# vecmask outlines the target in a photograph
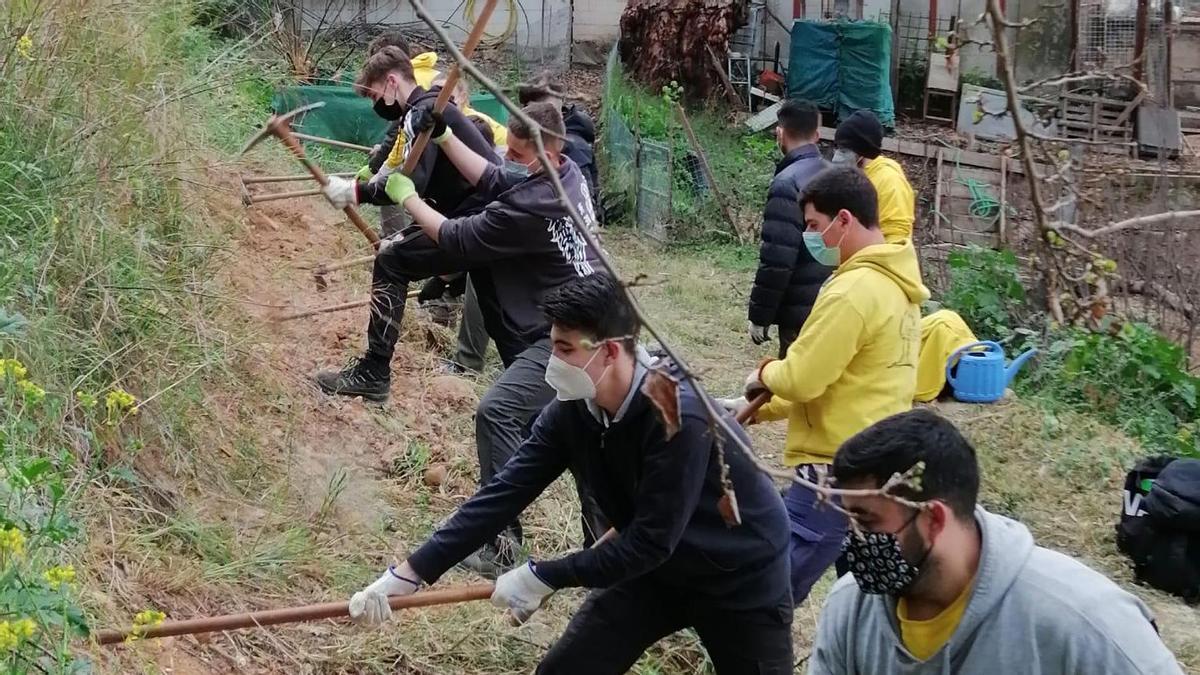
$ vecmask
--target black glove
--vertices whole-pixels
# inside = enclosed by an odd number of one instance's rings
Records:
[[[429,279],[424,285],[418,295],[418,302],[421,304],[440,299],[444,294],[446,287],[446,281],[436,276]]]
[[[448,283],[446,291],[450,298],[456,298],[461,297],[465,293],[468,276],[464,273],[451,278]]]
[[[441,113],[435,112],[433,108],[433,103],[428,101],[415,106],[410,113],[409,120],[414,133],[419,134],[432,129],[431,139],[441,138],[446,132],[447,127]]]

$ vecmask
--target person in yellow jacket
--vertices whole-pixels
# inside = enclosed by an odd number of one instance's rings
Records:
[[[453,95],[453,101],[468,118],[474,118],[483,121],[491,131],[493,141],[499,152],[503,155],[503,150],[507,145],[507,127],[488,115],[471,107],[469,90],[464,79],[460,78],[457,82]],[[446,80],[445,76],[441,76],[433,81],[433,86],[444,86]]]
[[[856,166],[862,169],[877,192],[879,221],[880,228],[886,241],[890,243],[913,239],[915,216],[915,195],[902,167],[896,161],[881,154],[883,129],[877,117],[868,110],[858,110],[840,123],[835,133],[836,150],[831,162],[835,164],[847,164]]]
[[[766,391],[772,395],[771,401],[757,412],[756,423],[784,419],[789,423],[783,462],[809,481],[821,482],[839,446],[850,437],[886,417],[912,408],[920,338],[920,305],[930,294],[922,283],[917,256],[910,240],[887,243],[878,225],[876,193],[866,175],[852,167],[836,167],[821,172],[809,182],[798,201],[805,219],[804,243],[815,260],[836,269],[819,293],[811,313],[783,360],[769,361],[750,373],[740,405]],[[784,496],[792,527],[791,552],[793,599],[798,605],[828,566],[838,557],[848,524],[842,513],[817,505],[815,492],[794,483]]]
[[[950,310],[942,309],[921,319],[921,342],[917,372],[917,383],[914,401],[927,402],[936,399],[942,392],[946,385],[945,369],[948,360],[952,354],[960,348],[979,341],[960,315]]]

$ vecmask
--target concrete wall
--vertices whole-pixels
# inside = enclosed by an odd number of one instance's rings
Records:
[[[1172,70],[1171,75],[1174,86],[1174,101],[1176,106],[1200,106],[1200,17],[1187,17],[1180,24],[1174,40],[1172,55]]]
[[[619,27],[620,17],[628,0],[574,0],[574,41],[595,41],[608,42],[615,41],[619,36]]]

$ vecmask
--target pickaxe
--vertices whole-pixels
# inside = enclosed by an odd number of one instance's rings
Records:
[[[290,125],[293,119],[302,114],[323,106],[325,102],[316,102],[291,111],[283,115],[273,115],[262,129],[249,139],[241,151],[242,155],[270,135],[276,136],[301,162],[322,188],[328,184],[327,176],[305,153]],[[347,217],[377,249],[379,244],[379,237],[361,216],[353,206],[347,205],[343,210]]]
[[[245,175],[240,178],[243,185],[283,182],[295,182],[311,180],[312,176],[309,174],[298,174],[300,175],[278,176],[255,176]],[[335,176],[348,178],[357,175],[353,173],[347,172],[343,173],[326,174],[329,176]]]
[[[298,139],[327,145],[335,147],[369,153],[373,152],[374,148],[316,136],[298,132],[293,132],[293,135]]]
[[[289,321],[297,319],[310,317],[321,314],[337,312],[361,307],[369,305],[372,300],[368,299],[356,300],[329,306],[305,310],[300,311],[276,317],[274,320],[278,322]],[[418,297],[420,292],[418,289],[407,293],[406,299],[412,299]]]
[[[248,207],[258,203],[301,197],[315,196],[324,194],[321,189],[313,189],[284,192],[261,194],[256,195],[249,192],[243,184],[241,196],[241,200],[244,206]]]

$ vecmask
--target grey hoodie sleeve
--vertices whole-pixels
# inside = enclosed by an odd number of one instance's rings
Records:
[[[838,592],[845,584],[844,579],[836,583],[827,599],[818,620],[817,633],[809,660],[807,675],[851,675],[856,672],[848,667],[849,657],[847,639],[855,630],[852,616],[850,599],[854,593],[845,590]]]

